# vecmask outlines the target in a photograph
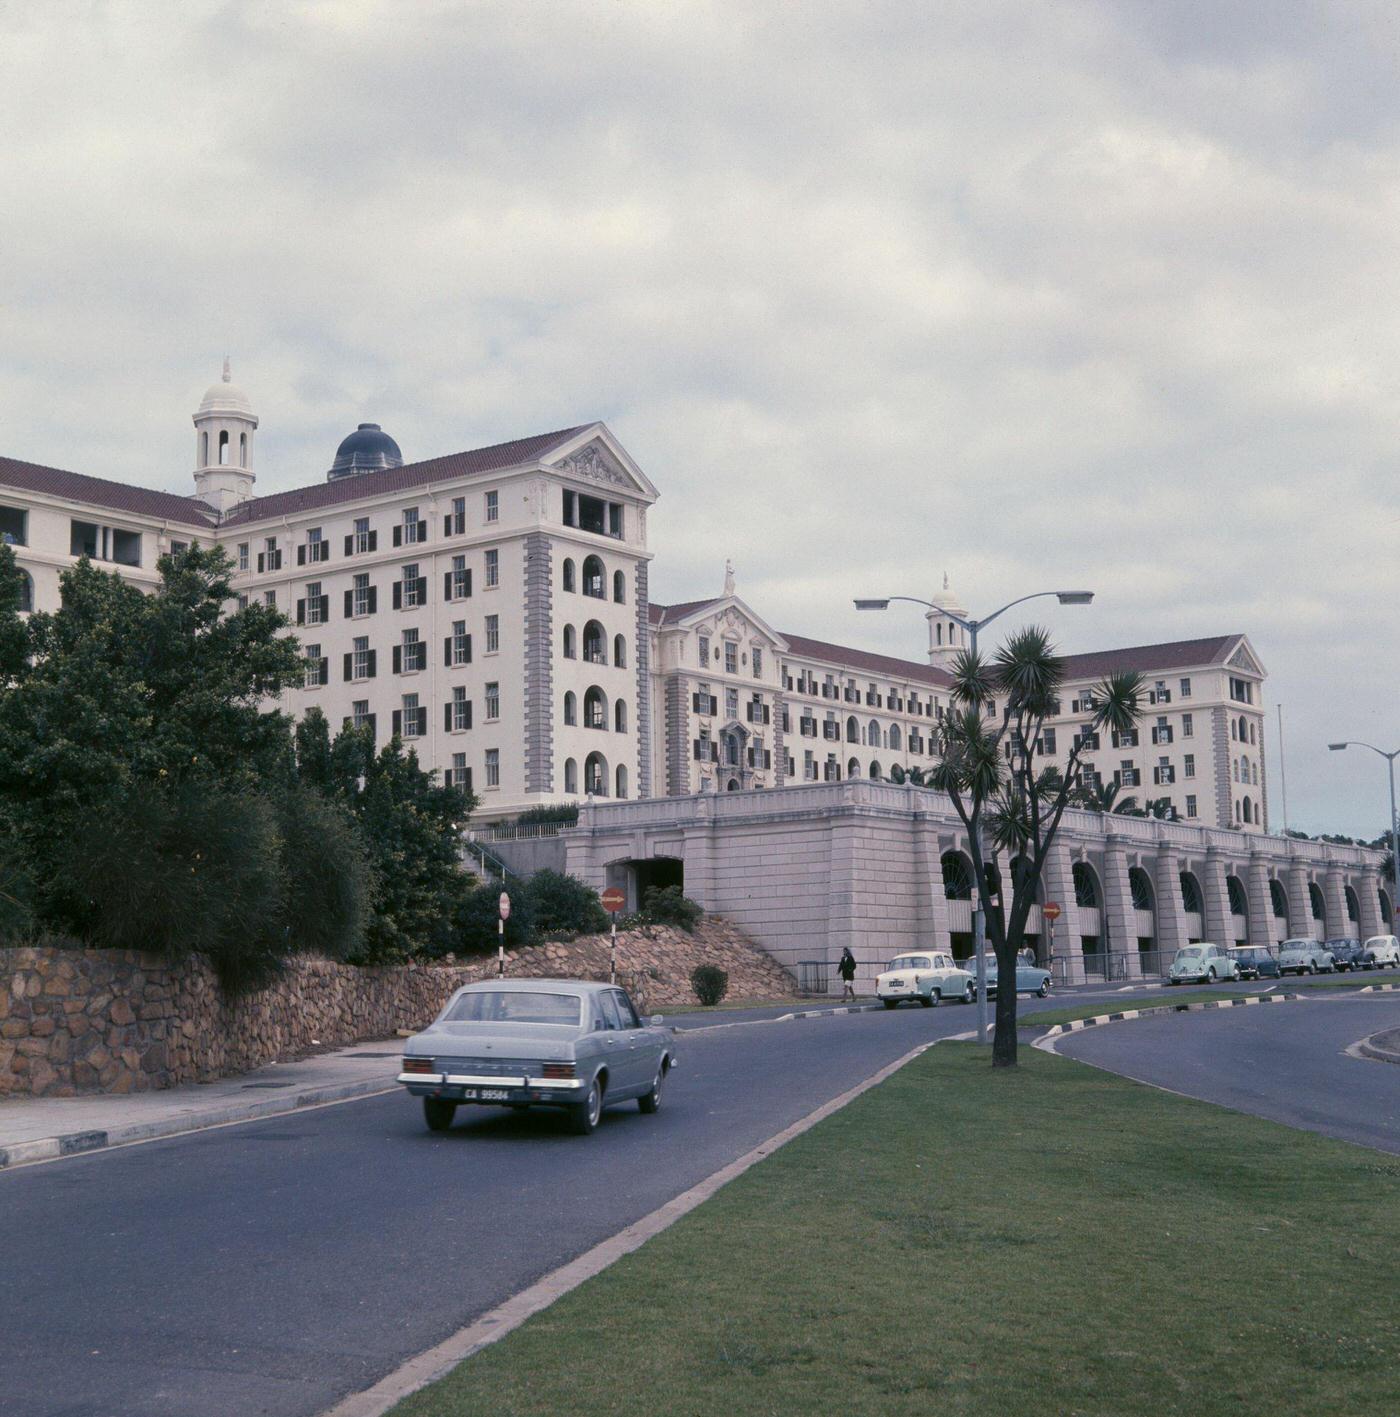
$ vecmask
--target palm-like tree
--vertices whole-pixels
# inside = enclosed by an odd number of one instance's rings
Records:
[[[1087,782],[1082,780],[1074,793],[1074,804],[1086,810],[1102,814],[1134,815],[1140,812],[1136,796],[1119,797],[1122,783],[1116,780],[1105,783],[1093,776]]]

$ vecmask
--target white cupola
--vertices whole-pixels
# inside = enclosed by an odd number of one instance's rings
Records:
[[[967,619],[967,612],[950,585],[948,576],[945,571],[942,589],[930,597],[934,607],[926,615],[929,627],[929,662],[936,667],[951,671],[954,655],[971,647],[967,631],[947,614],[941,612],[948,611],[963,619]]]
[[[247,395],[231,382],[230,363],[225,357],[221,382],[210,386],[193,417],[196,434],[195,494],[221,514],[251,497],[254,478],[252,470],[253,440],[258,421]]]

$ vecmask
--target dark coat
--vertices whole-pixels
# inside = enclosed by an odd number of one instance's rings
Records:
[[[857,968],[856,960],[850,951],[846,948],[838,965],[838,973],[842,979],[848,982],[854,979]]]

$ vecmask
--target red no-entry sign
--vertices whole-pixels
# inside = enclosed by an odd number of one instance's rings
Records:
[[[499,899],[499,911],[500,917],[503,921],[509,918],[511,910],[511,903],[509,895],[505,892],[502,892]]]
[[[1059,918],[1062,913],[1060,905],[1053,902],[1048,902],[1042,908],[1042,914],[1044,918],[1052,922]]]
[[[622,889],[615,887],[609,887],[601,893],[600,900],[604,909],[610,913],[618,913],[625,907],[625,895]]]

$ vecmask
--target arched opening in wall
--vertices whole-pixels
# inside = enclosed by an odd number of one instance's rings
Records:
[[[898,725],[892,725],[889,731],[889,741],[888,745],[890,749],[896,751],[901,750],[902,746],[902,737]]]
[[[606,598],[605,585],[605,572],[602,560],[593,554],[584,559],[582,567],[582,591],[585,596],[601,599]]]
[[[563,628],[562,637],[562,649],[563,657],[573,659],[577,657],[576,629],[571,625],[566,624]]]
[[[848,760],[846,774],[848,779],[857,778],[860,774],[860,765],[858,759],[853,757]]]
[[[626,640],[623,635],[619,634],[614,637],[613,646],[613,662],[616,667],[625,668],[627,664]]]
[[[244,468],[248,467],[248,435],[245,433],[240,433],[240,466]]]
[[[726,788],[726,792],[735,792],[740,790],[740,784],[738,780],[732,778],[727,781]]]
[[[222,466],[228,465],[229,457],[229,435],[227,430],[221,430],[218,436],[218,464]]]
[[[1380,888],[1378,894],[1381,913],[1381,921],[1383,930],[1389,929],[1392,925],[1393,918],[1391,897],[1384,888]]]
[[[608,725],[606,698],[601,689],[593,685],[586,691],[583,705],[584,713],[584,727],[606,730]]]
[[[574,592],[576,588],[575,563],[571,558],[566,558],[562,564],[562,589],[566,592]]]
[[[1272,913],[1275,918],[1287,921],[1288,914],[1286,890],[1279,880],[1271,878],[1269,883],[1271,907]],[[1287,929],[1285,924],[1285,934]]]
[[[625,799],[628,795],[628,773],[625,765],[619,764],[615,770],[615,796],[619,799]]]
[[[1345,900],[1348,920],[1354,924],[1359,922],[1359,899],[1353,887],[1347,884],[1344,888]]]
[[[971,860],[959,851],[951,851],[943,854],[941,861],[945,897],[950,900],[971,900],[973,891],[973,873]]]
[[[209,435],[207,430],[200,433],[200,464],[203,468],[209,466]]]
[[[582,657],[584,662],[600,665],[606,665],[606,637],[603,628],[599,622],[592,620],[585,624],[582,637]]]
[[[889,774],[889,781],[896,784],[903,784],[906,780],[906,775],[905,771],[901,765],[896,763],[892,765]]]
[[[1226,877],[1227,894],[1229,909],[1232,915],[1248,916],[1248,903],[1246,891],[1239,877],[1232,874]]]
[[[566,726],[577,726],[577,703],[576,696],[573,691],[567,691],[564,696],[563,707],[563,721]]]
[[[1311,882],[1308,887],[1309,904],[1312,917],[1315,921],[1321,922],[1325,920],[1325,903],[1323,893],[1317,883]]]
[[[846,741],[849,743],[860,743],[860,731],[858,721],[854,716],[849,716],[846,722]]]
[[[19,569],[19,597],[18,612],[23,613],[31,613],[34,608],[34,587],[32,577],[25,570]]]
[[[1252,808],[1252,804],[1250,798],[1245,798],[1243,802],[1243,819],[1245,824],[1252,824],[1253,819]]]
[[[1092,867],[1086,862],[1080,861],[1073,864],[1072,874],[1077,906],[1082,909],[1100,909],[1102,895],[1096,875]]]
[[[564,790],[566,794],[578,794],[578,766],[576,760],[569,758],[564,765]]]
[[[625,593],[626,585],[624,572],[620,569],[614,572],[613,581],[613,598],[615,603],[625,603],[626,597]]]
[[[627,733],[627,703],[620,699],[615,702],[614,709],[614,725],[616,733]]]
[[[1129,883],[1133,907],[1137,912],[1152,912],[1155,907],[1155,895],[1150,878],[1142,867],[1132,867],[1129,871]]]
[[[620,872],[623,878],[615,883],[623,885],[628,895],[628,910],[637,910],[643,908],[649,891],[673,887],[684,892],[684,868],[682,859],[669,857],[654,857],[609,864],[607,870],[610,878],[615,879],[614,872]]]
[[[1181,871],[1180,882],[1183,911],[1188,914],[1203,915],[1203,893],[1197,877],[1191,871]]]
[[[881,779],[881,772],[880,765],[877,760],[872,760],[869,769],[869,777],[873,780],[877,781]]]
[[[586,758],[584,768],[584,790],[587,795],[600,796],[608,796],[608,768],[606,759],[600,752],[592,752]]]

